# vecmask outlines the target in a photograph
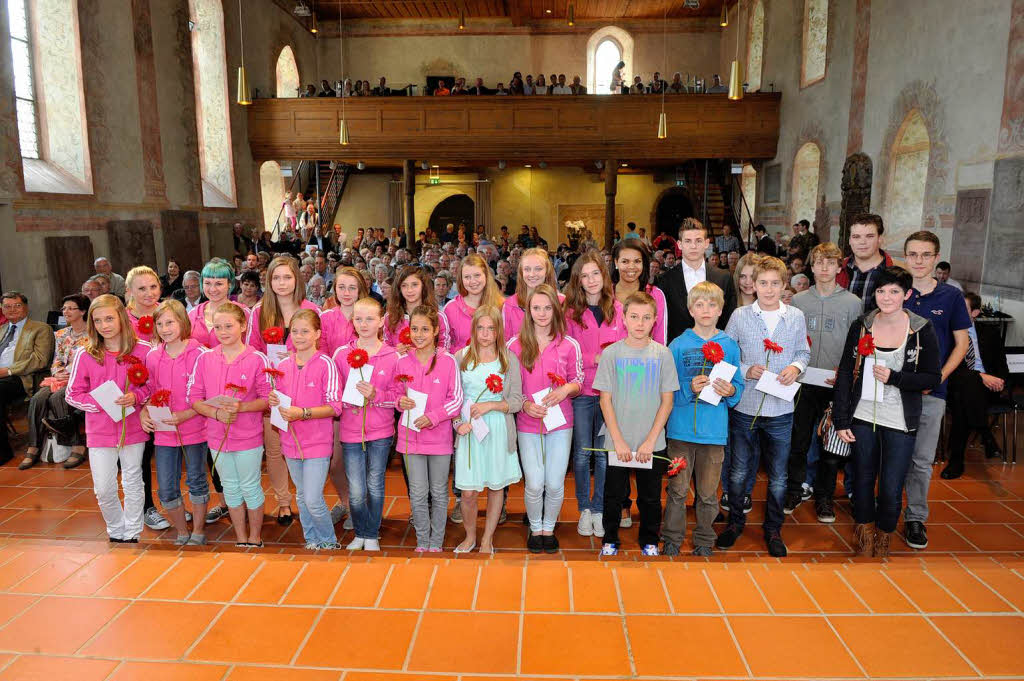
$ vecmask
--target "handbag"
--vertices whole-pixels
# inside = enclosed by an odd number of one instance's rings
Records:
[[[839,437],[833,423],[832,416],[833,404],[830,402],[817,426],[816,431],[821,440],[822,446],[824,450],[832,455],[845,458],[849,456],[852,450],[851,445],[843,440]]]

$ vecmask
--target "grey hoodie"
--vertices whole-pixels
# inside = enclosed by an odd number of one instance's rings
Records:
[[[809,366],[829,370],[836,369],[839,365],[847,335],[851,324],[861,315],[862,303],[857,296],[838,286],[830,295],[823,297],[815,285],[810,288],[795,295],[790,303],[804,313],[811,347],[811,358]]]

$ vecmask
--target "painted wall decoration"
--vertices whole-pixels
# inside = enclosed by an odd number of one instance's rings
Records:
[[[996,160],[987,245],[983,273],[984,286],[981,292],[985,295],[998,295],[1016,300],[1024,300],[1024,239],[1020,238],[1024,231],[1024,158],[1008,158]]]

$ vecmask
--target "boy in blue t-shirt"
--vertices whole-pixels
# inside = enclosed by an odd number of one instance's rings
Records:
[[[744,387],[744,378],[737,369],[730,383],[717,378],[712,388],[722,398],[716,406],[696,399],[701,390],[708,385],[712,363],[705,360],[704,345],[709,342],[717,343],[723,353],[723,361],[739,368],[740,350],[735,341],[716,327],[724,305],[724,292],[712,282],[701,282],[694,285],[687,294],[687,306],[695,325],[673,340],[669,347],[676,366],[680,387],[676,393],[667,425],[668,458],[683,457],[688,465],[669,480],[662,530],[663,555],[679,555],[686,529],[686,500],[691,476],[696,467],[696,526],[693,533],[694,555],[711,557],[713,544],[716,538],[712,525],[717,514],[717,494],[729,428],[728,409],[739,401]]]

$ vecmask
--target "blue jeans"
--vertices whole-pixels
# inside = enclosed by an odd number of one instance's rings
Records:
[[[160,501],[165,509],[173,509],[182,505],[181,488],[182,448],[178,446],[155,446],[155,452]],[[189,490],[190,501],[194,504],[205,503],[209,500],[209,491],[206,473],[206,458],[207,444],[202,442],[185,446],[186,478]]]
[[[313,544],[336,543],[337,539],[329,510],[322,494],[330,465],[330,456],[321,457],[302,459],[285,458],[289,472],[296,488],[296,500],[299,512],[299,517],[305,541]]]
[[[855,419],[851,429],[856,439],[851,458],[855,469],[853,506],[855,522],[859,524],[876,522],[878,529],[884,532],[895,531],[900,515],[904,485],[914,452],[916,433],[908,433],[880,426],[873,433],[871,424]],[[875,491],[876,477],[878,481],[876,500]]]
[[[385,473],[392,443],[392,438],[388,437],[366,442],[365,452],[361,443],[342,443],[342,449],[345,460],[346,475],[349,483],[349,504],[356,537],[364,539],[378,539],[383,510],[385,491]]]
[[[564,485],[571,445],[571,429],[563,429],[544,434],[518,432],[519,451],[524,480],[524,498],[527,514],[530,521],[531,532],[554,531],[564,498]]]
[[[728,493],[733,449],[731,439],[724,445],[724,458],[721,473],[721,482],[723,493]],[[744,486],[744,494],[749,496],[752,492],[755,483],[760,461],[760,447],[756,445],[752,465],[749,466],[745,485]]]
[[[580,514],[586,509],[600,516],[603,512],[607,456],[602,452],[584,451],[584,448],[599,448],[604,446],[604,437],[597,435],[604,424],[603,417],[599,404],[599,396],[577,396],[572,402],[574,416],[573,439],[573,465],[576,497]],[[594,458],[593,489],[593,497],[590,490],[590,458]]]
[[[788,459],[789,455],[793,417],[792,413],[773,417],[759,416],[752,430],[753,417],[734,410],[730,414],[730,440],[732,444],[729,496],[730,511],[729,522],[741,531],[745,525],[742,499],[748,474],[755,465],[760,431],[765,433],[768,446],[763,453],[769,478],[767,503],[763,528],[765,532],[780,531],[784,520],[783,505],[787,484]]]

